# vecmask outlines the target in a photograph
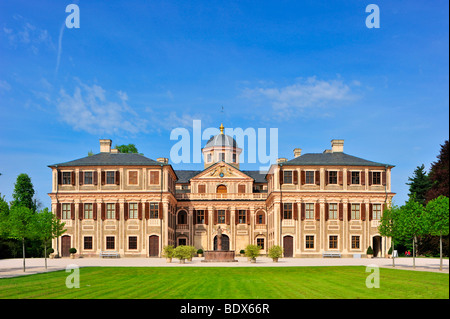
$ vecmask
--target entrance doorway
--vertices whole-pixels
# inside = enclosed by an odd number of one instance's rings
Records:
[[[159,255],[159,237],[155,235],[153,235],[149,237],[149,257],[158,257]]]
[[[70,256],[70,252],[69,251],[71,247],[71,237],[67,235],[63,236],[62,235],[61,242],[61,256],[64,257],[68,257]]]
[[[284,237],[283,238],[283,245],[284,257],[293,257],[293,237],[291,236],[286,236]]]
[[[229,250],[229,237],[226,235],[222,234],[221,241],[222,239],[222,250]],[[215,236],[214,239],[214,250],[217,250],[217,236]]]
[[[374,236],[372,246],[374,254],[373,256],[376,257],[381,257],[382,249],[382,237],[380,236]]]

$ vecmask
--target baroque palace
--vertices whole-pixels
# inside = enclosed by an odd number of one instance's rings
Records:
[[[395,194],[391,192],[391,169],[395,166],[362,159],[343,152],[344,140],[331,140],[331,149],[319,153],[301,154],[301,149],[295,148],[293,160],[281,158],[271,166],[267,174],[239,169],[239,156],[242,151],[231,136],[224,134],[221,125],[221,133],[210,138],[203,149],[204,169],[196,171],[188,170],[174,170],[166,158],[151,159],[139,154],[123,154],[111,148],[112,140],[100,139],[100,153],[64,163],[49,165],[52,170],[52,210],[65,224],[66,232],[52,243],[62,256],[69,256],[69,248],[74,247],[81,256],[98,256],[106,252],[113,252],[123,257],[159,257],[165,245],[193,245],[198,249],[217,250],[217,228],[222,228],[222,250],[232,250],[238,253],[249,244],[259,244],[264,255],[273,244],[284,248],[284,257],[321,257],[332,251],[343,257],[365,256],[367,248],[371,245],[375,256],[384,257],[391,244],[389,238],[379,236],[378,227],[383,210]]]

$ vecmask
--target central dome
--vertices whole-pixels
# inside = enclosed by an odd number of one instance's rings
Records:
[[[223,146],[236,147],[237,145],[236,141],[230,136],[221,133],[217,135],[211,137],[206,144],[205,148],[219,146]]]

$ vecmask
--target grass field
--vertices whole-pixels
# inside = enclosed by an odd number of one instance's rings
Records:
[[[449,298],[449,274],[389,269],[380,268],[380,288],[366,288],[366,278],[370,273],[365,272],[366,267],[354,266],[339,266],[335,267],[226,267],[222,268],[214,267],[160,267],[98,267],[80,268],[80,288],[68,289],[65,284],[68,273],[61,271],[4,279],[0,279],[0,298],[55,298],[74,299],[117,298],[140,299],[146,298],[167,299],[261,299],[344,298],[390,298],[412,299],[423,298]]]

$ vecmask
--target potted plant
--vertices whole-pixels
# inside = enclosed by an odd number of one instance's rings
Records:
[[[202,249],[198,249],[197,252],[198,257],[203,257],[203,250]]]
[[[194,257],[197,252],[196,248],[193,246],[186,246],[187,251],[186,254],[187,252],[187,257],[188,261],[192,261],[193,255]]]
[[[53,248],[49,248],[47,251],[47,254],[48,252],[50,258],[53,259],[55,257],[54,250]]]
[[[268,253],[269,257],[273,259],[273,262],[278,262],[278,259],[282,257],[283,252],[283,248],[281,246],[275,245],[270,248]]]
[[[369,258],[373,258],[373,250],[371,246],[370,245],[367,249],[366,254],[368,259]]]
[[[256,257],[258,257],[260,253],[260,247],[256,245],[247,245],[246,249],[245,250],[245,254],[249,259],[251,263],[255,263],[256,261]]]
[[[76,248],[70,248],[69,251],[71,260],[72,259],[76,258],[75,257],[75,255],[77,252]]]
[[[185,259],[188,259],[191,255],[191,251],[189,247],[182,245],[181,246],[177,246],[174,250],[174,257],[178,259],[179,259],[180,263],[184,264],[185,263]]]
[[[245,250],[241,249],[243,250],[240,250],[240,253],[243,258],[245,255]]]
[[[168,245],[163,248],[163,255],[166,259],[167,264],[168,263],[171,263],[174,256],[174,249],[173,245]]]

